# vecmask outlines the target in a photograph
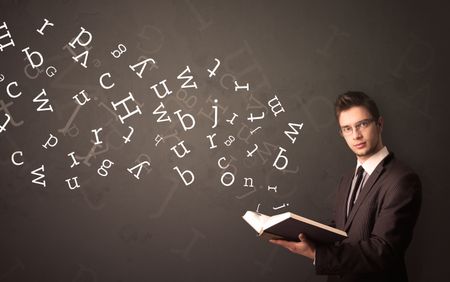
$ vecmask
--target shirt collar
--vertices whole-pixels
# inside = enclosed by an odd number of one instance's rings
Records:
[[[378,165],[383,159],[389,155],[389,151],[388,151],[386,146],[383,147],[383,148],[373,155],[362,164],[358,161],[357,162],[357,166],[355,167],[360,167],[358,166],[362,165],[366,173],[368,173],[370,176],[372,173]]]

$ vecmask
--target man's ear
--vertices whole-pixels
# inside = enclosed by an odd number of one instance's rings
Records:
[[[377,122],[377,125],[380,129],[381,130],[383,129],[384,121],[383,117],[380,116]]]

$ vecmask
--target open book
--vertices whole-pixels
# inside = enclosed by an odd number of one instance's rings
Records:
[[[251,211],[247,211],[243,217],[246,222],[255,229],[259,236],[269,239],[282,239],[290,241],[299,241],[298,234],[303,233],[308,238],[314,242],[323,243],[330,243],[342,240],[348,237],[347,236],[346,232],[297,215],[293,213],[288,212],[272,216],[269,216]]]

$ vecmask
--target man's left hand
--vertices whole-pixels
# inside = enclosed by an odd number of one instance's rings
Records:
[[[274,244],[279,245],[287,249],[292,252],[309,258],[313,260],[315,259],[315,248],[314,243],[308,240],[304,234],[300,234],[299,236],[300,242],[296,242],[283,240],[278,239],[278,240],[273,239],[269,241]]]

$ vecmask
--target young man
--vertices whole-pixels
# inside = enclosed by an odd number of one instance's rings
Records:
[[[292,252],[305,256],[313,260],[317,274],[329,274],[329,281],[408,281],[404,258],[406,250],[412,238],[413,229],[419,214],[421,199],[421,185],[419,177],[409,168],[394,157],[383,144],[381,135],[384,122],[374,101],[363,92],[347,92],[338,97],[335,104],[336,117],[340,128],[340,133],[356,156],[357,162],[356,168],[349,174],[341,178],[338,188],[335,210],[335,216],[332,226],[347,232],[348,238],[341,242],[327,245],[316,244],[301,234],[299,236],[300,242],[292,242],[281,240],[271,240],[271,242],[286,248]]]

